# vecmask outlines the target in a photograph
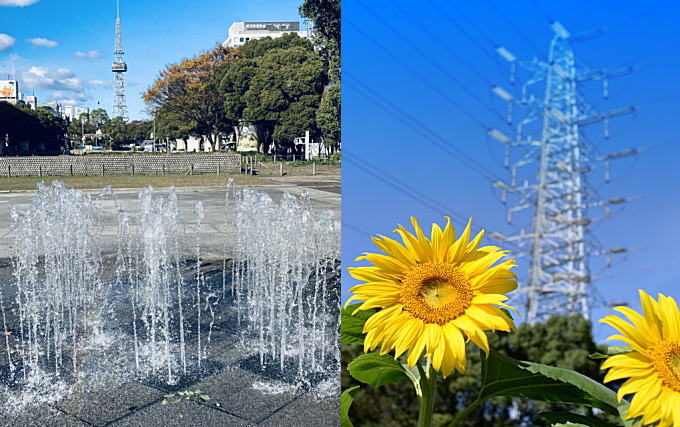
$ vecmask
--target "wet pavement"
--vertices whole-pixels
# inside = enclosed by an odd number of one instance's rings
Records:
[[[240,334],[235,322],[234,306],[220,314],[201,372],[180,379],[178,386],[169,386],[164,382],[146,378],[131,378],[102,387],[84,387],[60,401],[34,406],[27,412],[12,415],[1,413],[4,402],[0,402],[0,425],[49,426],[158,426],[332,426],[339,425],[339,396],[327,389],[339,390],[339,384],[329,380],[306,388],[296,387],[250,368],[249,362],[255,354],[247,338]],[[231,231],[225,224],[224,208],[225,200],[224,188],[192,188],[177,190],[180,212],[186,226],[185,237],[187,254],[194,248],[196,232],[193,210],[196,201],[203,202],[205,215],[201,239],[203,258],[216,260],[211,267],[213,275],[221,277],[218,260],[230,255],[231,249],[224,239]],[[308,192],[312,205],[320,209],[332,209],[336,214],[336,225],[339,234],[339,179],[324,176],[271,179],[272,185],[253,187],[266,192],[276,201],[286,192],[296,195]],[[11,204],[20,209],[27,206],[33,193],[29,192],[0,193],[0,284],[11,283],[11,268],[7,258],[13,237],[9,225],[8,209]],[[105,201],[104,212],[112,212],[116,203],[126,209],[135,209],[138,190],[115,191],[116,201]],[[103,240],[116,237],[115,215],[106,213],[103,217],[100,231]],[[3,369],[7,373],[8,358],[0,352],[0,387]],[[179,398],[178,391],[201,391],[188,398]],[[6,308],[10,292],[4,292]],[[329,378],[338,378],[339,374],[330,372]]]

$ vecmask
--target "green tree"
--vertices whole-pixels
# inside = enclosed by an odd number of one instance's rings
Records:
[[[99,109],[94,109],[91,113],[89,117],[91,122],[95,128],[99,128],[103,126],[109,121],[109,117],[107,111],[101,108],[97,108]]]
[[[569,316],[556,316],[536,325],[522,324],[513,333],[499,333],[489,336],[490,348],[517,359],[526,360],[574,370],[599,381],[603,378],[597,361],[589,359],[588,355],[599,351],[592,336],[590,323],[579,315]],[[398,383],[384,386],[377,389],[362,385],[363,391],[357,395],[349,412],[355,426],[390,425],[412,425],[417,418],[416,396],[410,383]],[[438,386],[435,413],[435,425],[447,425],[456,413],[475,399],[481,385],[481,358],[479,350],[470,343],[467,348],[468,365],[465,373],[452,375]],[[565,405],[526,402],[518,399],[499,397],[488,401],[467,417],[460,425],[469,426],[489,425],[500,426],[517,426],[548,425],[541,419],[534,416],[540,412],[572,410]],[[345,368],[348,362],[363,351],[358,345],[342,345],[343,368],[342,375],[342,389],[360,384],[349,376]],[[584,415],[594,415],[588,410]]]
[[[143,96],[144,101],[150,106],[153,114],[165,115],[183,121],[192,123],[194,131],[206,137],[214,150],[218,149],[216,135],[230,130],[231,124],[224,111],[224,101],[218,95],[218,68],[241,57],[241,53],[237,50],[217,45],[214,49],[204,52],[193,58],[186,59],[177,64],[169,65],[165,70],[161,71],[159,76]]]
[[[316,114],[316,123],[324,140],[324,144],[328,147],[339,147],[341,140],[341,127],[340,123],[341,105],[341,93],[340,84],[336,83],[327,88],[322,98]]]
[[[103,133],[110,135],[109,147],[114,149],[114,145],[120,147],[121,145],[133,142],[134,140],[128,133],[125,121],[122,117],[118,116],[111,119],[104,123],[101,128]]]
[[[280,146],[291,146],[295,137],[302,136],[308,129],[314,134],[318,134],[315,117],[324,87],[328,81],[325,61],[314,49],[310,42],[291,33],[276,39],[267,38],[259,40],[251,40],[243,45],[244,58],[222,67],[219,90],[223,96],[225,116],[234,123],[247,123],[255,127],[262,150],[266,151],[273,137]]]
[[[332,79],[339,82],[340,78],[341,27],[341,11],[340,0],[305,0],[299,9],[300,15],[312,21],[314,41],[329,62],[329,74]]]
[[[313,21],[313,37],[314,43],[328,62],[328,73],[331,81],[330,86],[326,89],[316,116],[317,124],[326,147],[339,147],[341,139],[341,59],[341,13],[340,0],[305,0],[299,10],[299,14]]]

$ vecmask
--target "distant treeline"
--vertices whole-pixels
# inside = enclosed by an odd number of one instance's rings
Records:
[[[41,108],[33,110],[26,104],[14,105],[3,101],[0,105],[0,155],[40,154],[59,154],[66,143],[65,135],[66,135],[67,122],[54,114],[49,109]]]

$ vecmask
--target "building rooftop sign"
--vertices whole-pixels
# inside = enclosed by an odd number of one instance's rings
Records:
[[[299,22],[245,22],[244,25],[246,31],[283,31],[288,32],[299,31]]]

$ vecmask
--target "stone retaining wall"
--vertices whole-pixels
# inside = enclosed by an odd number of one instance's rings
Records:
[[[103,155],[60,156],[4,157],[0,157],[0,176],[84,175],[155,174],[229,173],[241,173],[241,154],[180,154],[178,155]]]

